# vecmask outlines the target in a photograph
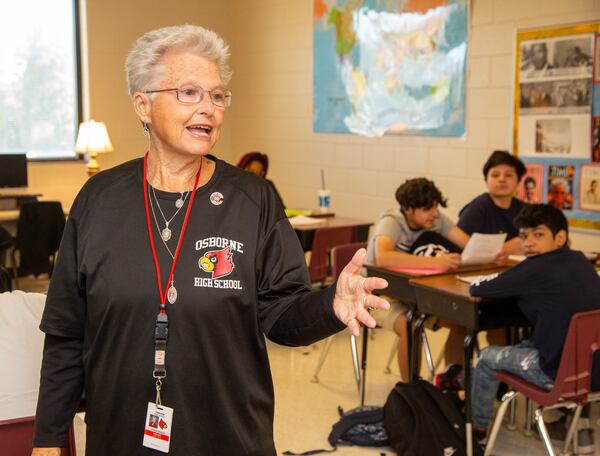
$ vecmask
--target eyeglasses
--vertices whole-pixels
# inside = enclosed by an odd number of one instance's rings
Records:
[[[223,88],[218,88],[211,90],[206,90],[199,86],[186,86],[179,88],[175,88],[145,91],[146,94],[175,91],[177,96],[178,101],[184,104],[196,104],[202,101],[204,93],[208,93],[211,101],[215,106],[223,108],[229,107],[231,105],[232,95],[231,91]]]

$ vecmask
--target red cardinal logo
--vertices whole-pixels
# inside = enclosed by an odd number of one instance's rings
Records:
[[[235,266],[232,261],[232,255],[230,247],[225,249],[207,252],[199,259],[199,267],[206,272],[212,273],[212,278],[214,279],[226,276],[231,273]]]

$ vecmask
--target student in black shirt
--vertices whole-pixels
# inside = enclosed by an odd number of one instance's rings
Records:
[[[149,151],[144,156],[93,176],[79,193],[70,211],[40,327],[46,333],[36,417],[33,455],[59,455],[83,392],[86,400],[86,456],[127,455],[157,455],[157,447],[173,456],[276,455],[273,439],[274,397],[265,337],[284,345],[306,345],[346,327],[357,336],[361,325],[376,326],[368,308],[388,308],[388,303],[368,293],[387,284],[384,280],[359,276],[366,250],[357,252],[334,286],[312,293],[302,249],[272,188],[265,181],[209,155],[218,138],[232,94],[225,88],[230,78],[227,46],[218,35],[201,27],[186,25],[149,31],[136,42],[126,61],[127,77],[135,111],[149,139]]]
[[[507,241],[504,246],[503,250],[508,253],[522,253],[520,241],[517,237],[518,233],[513,224],[513,220],[525,205],[522,201],[514,197],[518,184],[526,171],[525,165],[519,159],[505,151],[496,150],[492,153],[483,167],[483,173],[488,189],[488,193],[481,194],[466,205],[459,213],[458,227],[470,235],[476,232],[486,234],[507,233]]]
[[[525,207],[515,221],[527,260],[500,274],[471,286],[471,295],[489,298],[500,298],[515,297],[521,310],[535,328],[533,338],[514,346],[490,346],[481,351],[480,359],[473,373],[472,395],[473,400],[473,427],[480,437],[484,434],[492,415],[498,382],[494,377],[496,371],[505,370],[520,376],[541,387],[550,389],[554,381],[571,317],[576,313],[600,309],[600,279],[591,264],[581,252],[572,250],[567,246],[568,234],[568,224],[562,212],[548,205],[538,204]],[[597,390],[600,386],[600,364],[595,362],[591,385]]]

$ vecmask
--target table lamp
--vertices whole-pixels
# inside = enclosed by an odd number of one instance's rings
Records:
[[[88,154],[89,158],[87,165],[87,171],[89,176],[91,176],[99,171],[100,167],[97,158],[98,153],[111,152],[113,149],[105,124],[102,122],[97,122],[92,120],[80,123],[75,149],[76,152],[84,153]]]

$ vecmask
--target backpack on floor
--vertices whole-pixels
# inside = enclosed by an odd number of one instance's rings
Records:
[[[369,447],[379,447],[389,445],[388,437],[383,424],[383,408],[378,406],[368,406],[358,407],[345,412],[342,408],[338,406],[338,411],[340,415],[340,420],[334,424],[328,437],[328,441],[333,448],[328,450],[324,449],[311,450],[301,453],[296,453],[285,450],[284,455],[311,455],[332,452],[337,450],[337,445],[353,445]]]
[[[384,426],[388,434],[390,446],[399,454],[403,456],[466,456],[465,427],[465,419],[457,403],[450,394],[443,393],[429,383],[422,380],[418,380],[408,383],[399,382],[390,393],[384,406]],[[482,455],[481,448],[474,442],[473,451],[474,456]]]

